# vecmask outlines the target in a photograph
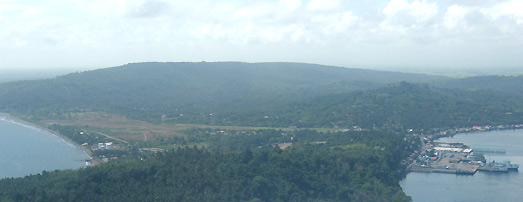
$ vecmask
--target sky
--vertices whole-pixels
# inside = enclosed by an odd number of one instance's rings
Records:
[[[357,68],[391,69],[396,68],[440,68],[444,69],[477,68],[523,68],[523,0],[393,0],[381,1],[357,0],[127,0],[0,0],[0,70],[10,70],[34,68],[98,68],[116,66],[134,62],[223,61],[264,62],[301,62]]]

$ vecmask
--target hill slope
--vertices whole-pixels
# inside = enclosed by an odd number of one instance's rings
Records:
[[[421,128],[458,127],[478,125],[519,124],[523,118],[523,104],[520,96],[510,96],[500,93],[485,91],[468,91],[453,89],[432,88],[425,84],[411,84],[404,81],[399,84],[379,89],[321,96],[302,102],[297,102],[289,106],[288,110],[280,114],[279,118],[287,120],[298,126],[317,127],[347,127],[358,126],[366,128],[380,127],[384,126],[393,127]]]
[[[5,83],[0,85],[0,111],[27,113],[46,115],[64,112],[87,111],[105,111],[127,115],[136,118],[148,120],[159,120],[162,115],[167,118],[184,116],[183,121],[197,123],[203,119],[211,119],[212,114],[219,119],[233,115],[237,117],[263,113],[287,102],[315,96],[381,87],[387,84],[401,81],[424,82],[445,78],[433,76],[343,68],[309,64],[289,63],[257,63],[220,62],[216,63],[139,63],[110,68],[70,74],[53,79]]]

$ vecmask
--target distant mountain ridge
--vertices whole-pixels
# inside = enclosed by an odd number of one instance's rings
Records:
[[[467,90],[484,90],[497,91],[505,93],[512,94],[523,95],[523,75],[517,76],[499,76],[493,75],[491,76],[481,76],[458,79],[442,80],[434,82],[434,85],[447,88],[455,88]]]

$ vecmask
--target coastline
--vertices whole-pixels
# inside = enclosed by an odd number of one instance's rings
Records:
[[[53,135],[58,137],[71,144],[75,147],[82,150],[89,158],[90,159],[85,159],[86,161],[89,160],[94,160],[91,150],[73,141],[69,138],[55,131],[49,129],[44,126],[40,125],[20,119],[14,116],[7,113],[0,112],[0,119],[5,119],[6,121],[10,121],[37,129],[42,130],[48,132]]]

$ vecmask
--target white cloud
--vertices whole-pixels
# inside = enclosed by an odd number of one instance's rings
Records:
[[[319,23],[318,27],[321,28],[321,32],[326,35],[341,34],[347,34],[348,30],[358,19],[358,17],[352,14],[353,13],[349,11],[347,12],[330,14],[326,15],[318,15],[313,17],[311,21]]]
[[[386,17],[384,23],[386,24],[406,26],[416,26],[417,24],[424,23],[432,19],[437,15],[439,11],[439,6],[435,3],[427,3],[425,0],[421,1],[416,0],[409,4],[409,3],[404,0],[393,0],[383,9],[383,13]]]
[[[522,43],[523,24],[519,23],[523,16],[519,17],[520,10],[512,9],[512,5],[517,7],[518,3],[512,2],[507,2],[505,3],[496,5],[492,7],[469,6],[455,5],[449,6],[442,20],[442,29],[439,31],[446,37],[463,42],[464,41],[491,43],[495,41],[503,43],[504,41],[508,43]]]
[[[265,2],[260,2],[251,6],[247,6],[237,10],[234,14],[234,19],[241,20],[264,19],[269,18],[270,18],[274,13],[276,5]]]
[[[340,0],[310,0],[307,4],[307,9],[310,10],[318,10],[325,11],[337,9],[341,7],[341,3]]]
[[[493,1],[464,1],[392,0],[384,5],[371,1],[346,0],[263,0],[259,1],[247,0],[223,1],[201,0],[63,0],[27,1],[0,1],[0,41],[2,58],[11,58],[0,62],[0,66],[24,64],[29,65],[29,61],[21,61],[28,49],[47,53],[46,60],[31,64],[52,66],[79,65],[70,61],[76,61],[84,66],[89,64],[107,66],[139,61],[220,60],[258,61],[262,59],[270,61],[276,60],[314,62],[350,66],[356,64],[385,65],[389,62],[400,65],[403,60],[405,64],[416,65],[408,57],[434,57],[449,58],[447,62],[438,61],[438,65],[451,64],[456,60],[446,56],[451,49],[454,53],[461,51],[474,55],[478,44],[499,49],[511,43],[510,51],[523,51],[523,8],[522,1],[513,0],[500,3]],[[340,55],[344,51],[360,56],[348,59]],[[523,64],[523,59],[512,59],[511,64]],[[71,58],[68,63],[63,62],[64,53]],[[2,55],[21,55],[18,57],[6,57]],[[479,63],[470,61],[471,66]],[[430,52],[431,56],[421,55]]]
[[[498,17],[501,15],[508,15],[513,16],[519,18],[523,18],[523,1],[517,0],[513,0],[511,1],[505,2],[495,6],[491,9],[491,11],[494,17]]]
[[[497,20],[497,19],[504,18],[508,18],[513,20],[517,23],[516,24],[520,26],[523,25],[523,1],[517,0],[513,0],[511,1],[505,2],[495,6],[491,8],[485,9],[485,12],[493,18]]]
[[[139,5],[128,11],[128,15],[132,17],[145,18],[152,18],[160,16],[164,14],[170,10],[170,4],[167,3],[162,1],[153,1],[149,0],[151,1],[146,1]]]
[[[280,0],[279,3],[280,4],[287,9],[292,12],[293,11],[295,11],[301,7],[302,7],[303,4],[301,0]]]
[[[460,28],[464,26],[463,21],[468,12],[469,12],[470,8],[465,7],[456,5],[453,5],[448,8],[446,14],[445,12],[443,24],[444,25],[446,29],[456,29]]]

